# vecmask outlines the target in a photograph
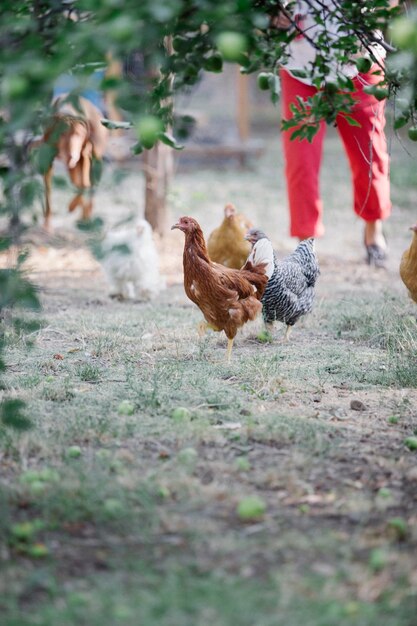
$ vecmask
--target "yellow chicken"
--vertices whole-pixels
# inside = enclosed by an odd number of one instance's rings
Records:
[[[207,244],[208,253],[211,260],[230,268],[240,269],[244,264],[251,251],[251,246],[249,242],[244,239],[247,230],[252,227],[251,223],[243,214],[238,214],[234,205],[229,203],[225,206],[224,213],[224,219],[221,225],[210,234]]]
[[[417,224],[416,224],[409,228],[414,232],[413,239],[409,248],[403,253],[400,265],[400,275],[403,282],[408,289],[410,297],[417,303]]]

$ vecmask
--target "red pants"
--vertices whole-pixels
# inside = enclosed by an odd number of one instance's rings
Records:
[[[377,100],[374,96],[364,93],[362,81],[366,84],[379,83],[380,77],[370,74],[361,74],[354,79],[355,91],[352,95],[357,101],[350,115],[360,123],[361,127],[350,126],[340,114],[337,119],[337,127],[350,163],[354,192],[354,210],[365,222],[388,218],[391,210],[389,179],[389,159],[384,131],[385,121],[385,103]],[[288,195],[291,222],[290,234],[299,238],[316,237],[324,233],[322,218],[322,203],[319,190],[319,172],[322,156],[323,141],[326,129],[326,122],[321,122],[319,130],[310,144],[306,139],[290,141],[290,137],[295,128],[282,132]],[[289,107],[297,95],[305,99],[317,92],[316,88],[305,84],[291,76],[287,71],[281,69],[282,107],[282,117],[288,120],[292,115]]]

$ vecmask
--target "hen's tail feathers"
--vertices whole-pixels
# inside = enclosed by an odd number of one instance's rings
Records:
[[[300,242],[294,251],[290,256],[293,260],[295,260],[302,266],[304,275],[305,275],[309,286],[314,286],[315,283],[320,273],[317,257],[315,252],[314,243],[315,241],[313,237]]]
[[[315,297],[315,291],[314,286],[308,286],[303,293],[299,298],[299,306],[303,313],[303,314],[310,313],[312,310]]]

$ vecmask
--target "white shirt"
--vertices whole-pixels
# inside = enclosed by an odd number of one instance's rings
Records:
[[[313,0],[309,3],[315,5],[321,14],[324,24],[317,24],[309,6],[304,0],[296,0],[293,11],[293,19],[306,36],[299,34],[293,39],[288,48],[289,58],[283,67],[291,72],[295,70],[307,70],[309,73],[316,58],[317,50],[314,46],[314,43],[322,33],[326,33],[330,45],[341,36],[338,32],[341,22],[328,14],[337,8],[333,0],[323,0],[317,1]],[[358,73],[355,63],[342,64],[336,57],[337,50],[331,50],[328,64],[330,68],[329,80],[335,79],[337,75],[341,74],[353,79]],[[386,54],[385,49],[377,43],[372,43],[372,52],[377,59],[383,61]],[[295,76],[298,80],[311,85],[315,75],[303,77]],[[369,52],[365,51],[360,56],[369,56]],[[382,40],[382,33],[378,33]]]

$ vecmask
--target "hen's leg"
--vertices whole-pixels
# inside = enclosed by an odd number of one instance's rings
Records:
[[[284,337],[284,341],[289,341],[289,337],[291,332],[292,326],[288,325],[287,324]]]
[[[198,329],[197,327],[199,338],[203,337],[206,333],[209,327],[208,323],[204,321],[201,321],[198,325]]]
[[[271,341],[273,339],[274,323],[269,321],[267,322],[265,322],[265,330],[267,334]]]
[[[122,287],[121,282],[117,278],[110,274],[110,276],[106,271],[106,275],[108,283],[109,294],[110,298],[120,298],[122,291]]]
[[[231,358],[231,354],[234,340],[232,337],[232,339],[228,339],[228,344],[226,354],[226,358],[227,362],[230,362]]]
[[[130,281],[126,283],[125,290],[125,296],[127,299],[134,300],[137,296],[134,284],[134,283]]]

